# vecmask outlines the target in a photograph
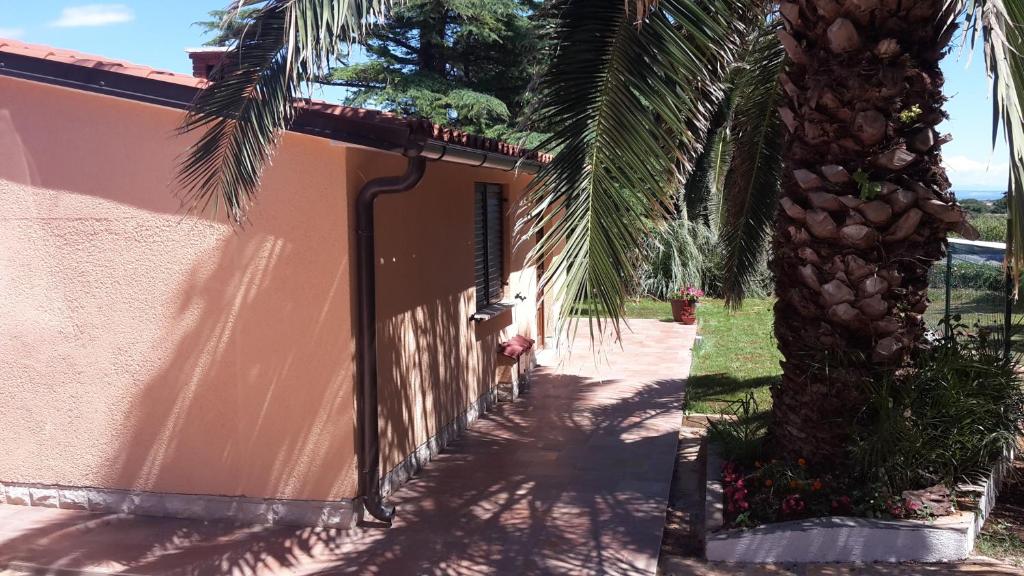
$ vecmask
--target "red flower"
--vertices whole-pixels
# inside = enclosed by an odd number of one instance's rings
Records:
[[[783,500],[782,507],[783,515],[790,516],[798,514],[805,509],[805,504],[799,495],[790,495]]]
[[[906,512],[901,503],[890,500],[886,502],[886,504],[888,511],[894,518],[900,518],[904,517]]]
[[[851,510],[851,501],[849,497],[845,495],[833,499],[831,503],[831,507],[834,512],[841,512],[839,513],[847,512]]]

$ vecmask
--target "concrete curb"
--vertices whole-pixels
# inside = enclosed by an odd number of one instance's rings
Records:
[[[983,486],[960,486],[961,491],[975,491],[980,494],[977,512],[964,512],[930,521],[908,520],[881,520],[837,516],[776,523],[748,530],[738,529],[723,530],[723,489],[721,481],[722,460],[715,447],[708,445],[705,515],[705,555],[708,560],[738,563],[787,563],[884,562],[946,562],[966,559],[972,552],[976,537],[994,505],[999,486],[1008,468],[1008,461],[1004,461],[993,468]]]
[[[704,440],[706,456],[705,521],[705,534],[706,538],[723,527],[724,523],[724,488],[721,478],[721,472],[723,461],[719,451],[712,443],[708,442],[706,436]]]

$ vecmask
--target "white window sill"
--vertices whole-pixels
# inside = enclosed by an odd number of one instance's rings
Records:
[[[509,303],[501,302],[499,303],[491,304],[479,310],[470,317],[471,320],[475,322],[483,322],[492,319],[513,308],[515,304]]]

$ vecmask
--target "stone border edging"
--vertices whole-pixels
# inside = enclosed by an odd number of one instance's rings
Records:
[[[11,483],[0,483],[0,491],[6,504],[42,507],[113,514],[127,514],[200,520],[231,521],[248,524],[311,526],[348,529],[354,527],[357,515],[353,500],[325,501],[272,499],[191,494],[164,493],[101,488]]]
[[[705,437],[703,442],[706,451],[705,486],[705,536],[710,535],[714,532],[720,530],[724,524],[724,488],[721,478],[722,459],[718,450]]]
[[[705,555],[708,560],[741,563],[773,563],[784,562],[807,563],[860,562],[943,562],[966,559],[973,551],[975,539],[995,503],[995,497],[1008,465],[1005,460],[994,467],[984,486],[973,487],[981,494],[977,512],[964,512],[930,521],[908,520],[882,520],[836,516],[776,523],[746,530],[736,529],[722,530],[724,502],[721,474],[722,459],[716,448],[705,440],[707,448],[705,515]]]

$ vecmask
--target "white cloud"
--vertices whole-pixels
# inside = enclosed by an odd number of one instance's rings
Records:
[[[91,5],[74,6],[63,8],[59,18],[50,25],[58,27],[89,27],[102,26],[119,23],[128,22],[134,19],[134,13],[131,8],[124,4],[89,4]]]
[[[947,174],[955,190],[972,189],[984,189],[1001,190],[1007,185],[1009,164],[1005,162],[990,162],[975,159],[960,155],[944,157],[943,162],[947,170]]]
[[[20,38],[24,33],[24,29],[18,28],[0,27],[0,38],[9,38],[7,39]]]

